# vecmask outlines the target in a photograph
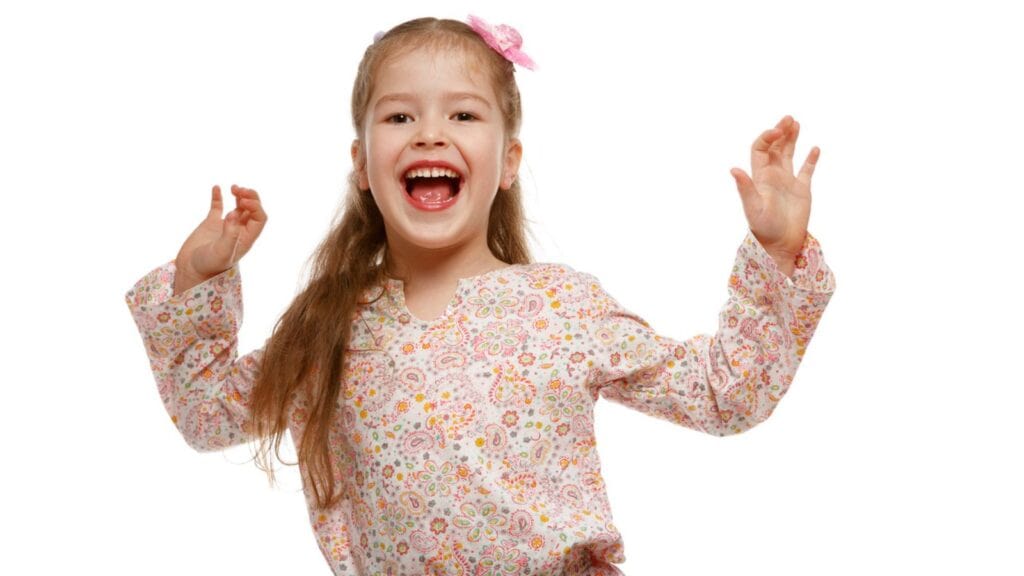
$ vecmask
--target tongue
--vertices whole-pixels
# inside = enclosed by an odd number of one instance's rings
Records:
[[[422,203],[427,204],[438,204],[450,199],[452,195],[450,181],[446,178],[418,178],[413,181],[412,188],[410,193],[413,198]]]

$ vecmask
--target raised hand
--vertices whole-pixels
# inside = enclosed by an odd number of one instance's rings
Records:
[[[731,173],[736,182],[750,230],[765,249],[771,254],[785,274],[792,275],[793,260],[800,251],[804,243],[811,206],[811,178],[820,154],[820,148],[812,148],[798,174],[794,175],[793,168],[794,149],[799,132],[799,123],[787,114],[775,127],[764,132],[754,141],[751,150],[752,177],[739,168],[732,168]]]
[[[178,294],[230,268],[248,252],[265,225],[267,217],[256,191],[232,185],[231,190],[237,206],[222,219],[223,202],[219,186],[213,186],[210,209],[206,217],[184,242],[177,256],[174,293]]]

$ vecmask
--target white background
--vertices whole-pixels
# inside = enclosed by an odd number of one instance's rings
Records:
[[[926,3],[720,2],[709,8],[635,0],[607,5],[503,2],[279,2],[4,2],[0,10],[0,186],[3,260],[2,513],[4,540],[0,571],[6,574],[328,574],[310,529],[294,466],[275,491],[248,460],[247,448],[203,456],[188,449],[166,416],[123,296],[138,277],[170,258],[205,213],[212,184],[257,188],[271,217],[264,234],[243,263],[247,315],[240,345],[245,352],[261,344],[298,287],[305,260],[323,236],[344,191],[352,135],[347,101],[358,60],[375,32],[424,14],[462,19],[470,12],[518,27],[540,69],[518,73],[525,103],[523,179],[540,260],[560,261],[596,275],[614,296],[676,339],[714,331],[733,258],[747,227],[729,169],[748,166],[752,139],[788,112],[801,122],[798,165],[812,145],[821,146],[811,224],[839,285],[788,396],[770,420],[747,434],[718,440],[604,401],[597,408],[598,443],[616,523],[625,540],[626,574],[782,574],[1021,573],[1022,441],[1020,240],[1022,131],[1021,20],[995,3]]]

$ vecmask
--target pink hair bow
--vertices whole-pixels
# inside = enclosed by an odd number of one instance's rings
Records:
[[[531,70],[535,69],[535,62],[521,50],[522,38],[518,31],[513,27],[503,24],[493,26],[480,18],[469,14],[468,21],[469,26],[480,35],[483,40],[492,48],[511,62]]]

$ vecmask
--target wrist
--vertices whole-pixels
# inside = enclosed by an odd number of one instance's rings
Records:
[[[767,252],[775,262],[778,269],[786,276],[792,278],[794,272],[796,267],[796,262],[797,254],[780,251],[774,251],[768,250]]]

